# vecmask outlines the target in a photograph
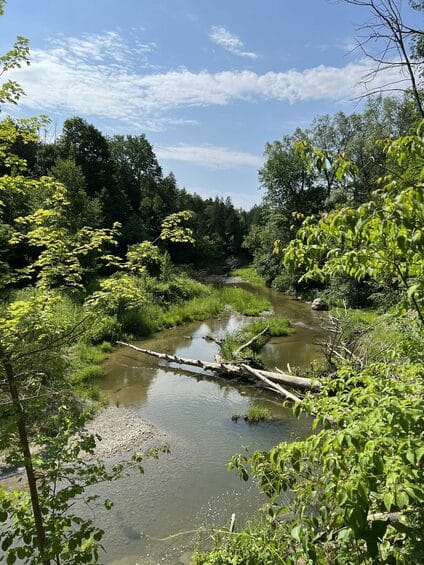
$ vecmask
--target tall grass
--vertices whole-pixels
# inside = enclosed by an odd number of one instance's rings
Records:
[[[248,266],[246,267],[242,267],[234,270],[229,273],[230,276],[235,277],[239,277],[244,280],[255,284],[261,286],[267,285],[265,279],[258,274],[253,266]]]
[[[294,331],[289,319],[278,317],[273,318],[267,318],[251,322],[245,329],[249,331],[252,335],[252,337],[261,331],[268,326],[268,330],[269,334],[273,337],[286,336],[292,334]]]
[[[259,422],[265,420],[269,418],[271,413],[269,409],[263,406],[256,404],[252,404],[254,405],[250,405],[244,417],[246,421],[250,424]]]
[[[241,346],[268,327],[267,332],[254,341],[248,348],[246,348],[237,356],[238,360],[244,359],[248,357],[253,357],[265,344],[270,337],[284,336],[289,335],[294,331],[289,320],[284,318],[267,318],[259,320],[253,321],[243,328],[234,333],[227,335],[221,343],[221,354],[225,360],[234,360],[236,350]]]
[[[207,286],[209,293],[205,296],[198,296],[189,300],[176,302],[167,307],[152,304],[146,305],[136,310],[128,311],[123,314],[120,319],[122,332],[136,336],[143,337],[164,329],[200,320],[204,320],[218,315],[228,308],[248,316],[256,316],[261,312],[270,308],[270,303],[266,300],[258,297],[243,289],[233,287],[229,288],[216,289]]]
[[[242,314],[248,316],[258,316],[261,312],[270,310],[271,308],[269,301],[263,298],[256,296],[244,289],[233,287],[225,287],[219,290],[219,292],[222,302]]]
[[[88,399],[99,401],[100,397],[99,391],[95,385],[95,381],[103,376],[102,364],[108,353],[112,351],[112,347],[110,343],[106,342],[98,345],[89,345],[82,342],[78,342],[71,351],[68,373],[68,379],[80,396]]]

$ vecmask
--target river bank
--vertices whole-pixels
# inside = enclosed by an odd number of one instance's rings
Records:
[[[91,435],[98,435],[101,439],[97,441],[94,453],[88,459],[106,460],[117,457],[124,457],[129,453],[138,451],[143,449],[147,443],[156,439],[160,439],[162,443],[166,440],[166,434],[145,419],[140,417],[135,410],[109,405],[98,412],[93,419],[88,421],[82,431]],[[7,464],[3,456],[0,460],[0,483],[7,488],[25,488],[24,473],[23,467],[13,467]],[[36,448],[36,453],[41,450]]]
[[[137,451],[143,448],[149,441],[159,438],[163,441],[167,435],[152,424],[143,418],[134,410],[128,408],[109,405],[96,414],[92,421],[88,421],[84,429],[86,433],[100,436],[102,439],[97,442],[93,458],[106,459],[118,456],[123,456],[129,452]]]

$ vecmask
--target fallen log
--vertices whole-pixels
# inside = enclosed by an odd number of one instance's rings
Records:
[[[248,372],[252,374],[268,385],[272,389],[282,395],[286,399],[296,403],[301,402],[301,399],[288,391],[281,386],[277,383],[273,382],[269,379],[262,375],[262,372],[253,368],[249,367],[248,365],[242,364],[241,366]]]
[[[198,367],[204,370],[222,374],[238,376],[238,377],[251,378],[253,373],[245,368],[246,366],[223,362],[212,362],[180,357],[173,355],[158,352],[138,347],[121,341],[117,341],[118,344],[128,347],[138,352],[146,354],[169,362],[178,364]],[[321,389],[321,385],[307,378],[255,369],[265,378],[275,383],[281,383],[290,386],[290,387],[308,391],[317,391]]]
[[[220,346],[222,345],[223,340],[210,335],[205,335],[207,336],[203,336],[203,339],[208,342],[212,342],[215,343]]]

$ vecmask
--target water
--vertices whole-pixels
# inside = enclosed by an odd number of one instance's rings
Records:
[[[166,434],[160,441],[170,443],[171,454],[162,456],[159,461],[147,462],[144,475],[135,474],[112,485],[99,485],[96,492],[113,500],[115,504],[111,512],[103,512],[99,506],[93,510],[97,523],[107,531],[103,543],[107,553],[101,557],[104,563],[125,564],[188,563],[198,534],[174,535],[182,532],[227,525],[234,511],[238,526],[263,502],[252,482],[244,483],[233,473],[227,473],[226,464],[231,455],[245,450],[267,449],[281,441],[304,436],[309,432],[310,423],[306,418],[299,421],[293,418],[291,411],[268,393],[251,386],[235,385],[223,379],[205,377],[193,368],[189,372],[121,347],[108,361],[102,390],[112,403],[134,409]],[[269,289],[258,289],[244,283],[240,285],[267,297],[272,303],[275,313],[293,320],[297,332],[291,336],[273,339],[265,347],[262,357],[267,367],[305,367],[321,353],[316,342],[323,338],[319,315],[312,312],[308,306]],[[227,317],[195,323],[162,332],[139,343],[143,347],[184,357],[212,360],[218,351],[218,345],[201,339],[206,335],[220,336],[249,322],[245,317],[232,314]],[[236,423],[231,420],[232,414],[243,414],[253,401],[267,406],[273,415],[271,421],[249,426],[242,418]]]

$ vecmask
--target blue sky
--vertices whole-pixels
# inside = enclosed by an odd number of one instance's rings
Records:
[[[369,65],[358,51],[352,51],[357,26],[368,17],[362,10],[333,0],[109,0],[9,0],[4,17],[0,18],[0,53],[7,51],[17,34],[29,37],[32,66],[14,72],[13,77],[21,83],[26,93],[18,108],[9,110],[15,116],[46,114],[52,119],[51,135],[60,130],[63,120],[74,115],[81,116],[107,134],[145,134],[152,144],[165,173],[173,170],[180,186],[204,196],[230,196],[236,206],[248,208],[262,199],[256,172],[261,167],[265,142],[277,139],[298,127],[307,127],[316,115],[342,110],[350,113],[360,107],[355,99],[363,93],[360,81]]]

